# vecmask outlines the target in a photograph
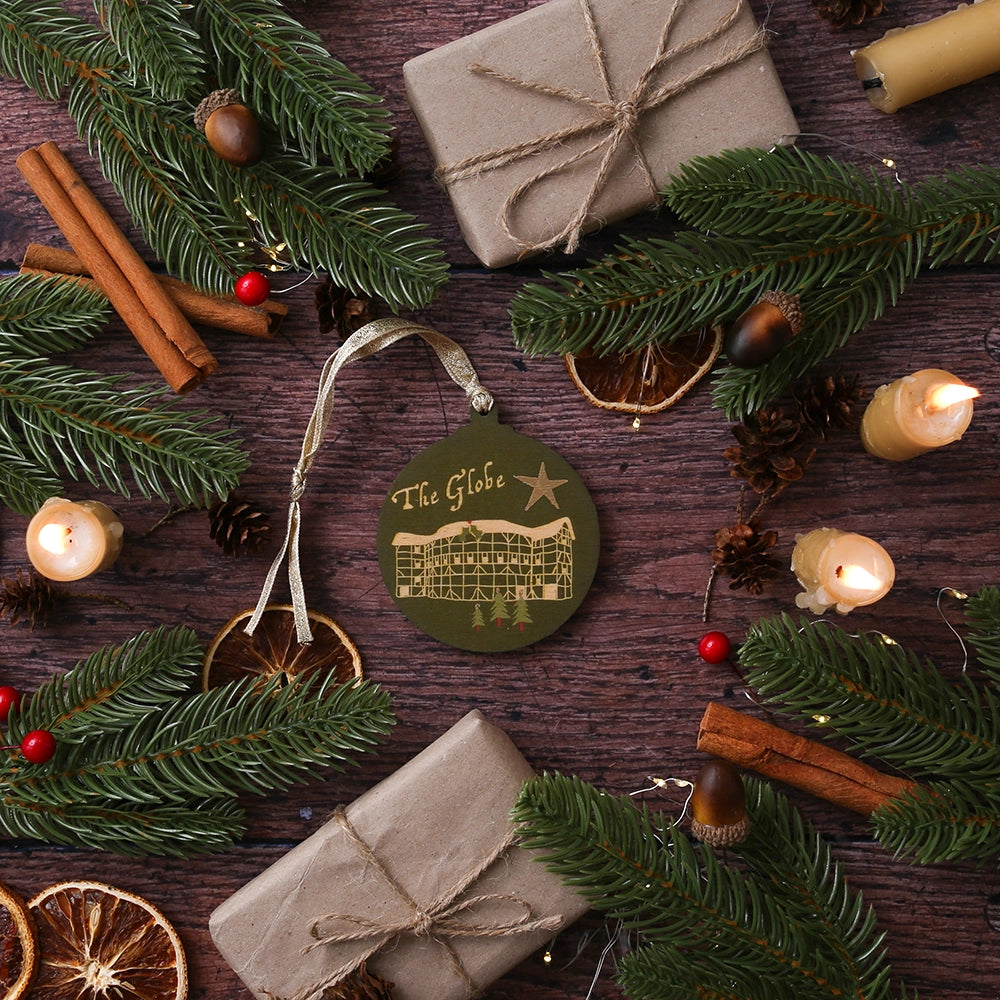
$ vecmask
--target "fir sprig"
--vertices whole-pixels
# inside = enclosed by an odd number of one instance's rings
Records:
[[[118,0],[95,0],[95,10],[112,43],[132,72],[135,82],[145,79],[156,81],[157,92],[163,100],[180,100],[205,74],[207,61],[197,32],[183,13],[183,6],[174,2],[147,0],[143,3]]]
[[[301,149],[311,166],[326,159],[338,174],[367,173],[388,153],[391,128],[388,111],[373,89],[324,48],[319,36],[303,27],[276,0],[199,0],[194,9],[194,25],[218,60],[217,76],[278,127],[281,143]]]
[[[70,280],[54,279],[43,275],[27,273],[12,276],[0,282],[0,358],[33,358],[76,349],[84,345],[104,327],[110,319],[111,308],[106,297],[95,288]]]
[[[339,686],[331,673],[282,687],[278,678],[266,683],[252,676],[203,693],[183,694],[195,681],[202,653],[190,629],[163,629],[140,634],[120,646],[100,649],[63,677],[50,681],[10,715],[8,737],[15,741],[31,728],[48,728],[58,740],[57,755],[45,765],[28,765],[15,750],[0,758],[0,827],[10,833],[60,844],[85,845],[124,854],[188,855],[226,849],[243,830],[243,815],[235,801],[241,792],[261,793],[307,779],[317,766],[341,770],[386,736],[394,721],[388,696],[366,680]]]
[[[0,70],[23,79],[47,100],[67,96],[69,114],[158,258],[169,272],[207,291],[230,291],[235,277],[253,264],[255,246],[271,254],[282,244],[298,248],[294,264],[302,270],[332,270],[332,262],[347,254],[356,288],[385,298],[393,307],[426,305],[449,275],[443,252],[413,216],[392,205],[381,191],[359,185],[359,175],[384,158],[389,148],[387,111],[371,89],[324,49],[317,38],[272,0],[205,1],[190,6],[164,0],[137,5],[119,0],[102,0],[111,34],[45,0],[37,5],[19,0],[0,0]],[[267,136],[266,162],[253,177],[219,160],[193,125],[194,109],[212,86],[242,87]],[[196,64],[144,58],[145,51],[159,46],[158,36],[144,37],[141,19],[149,16],[168,24],[183,11],[192,53],[204,52],[204,73],[193,73]],[[262,183],[267,191],[259,199],[250,192]],[[234,208],[231,189],[243,186]],[[302,183],[312,170],[312,184]],[[269,226],[259,224],[270,213]]]
[[[184,411],[154,386],[123,387],[124,376],[108,376],[38,359],[8,361],[0,358],[0,438],[9,438],[8,455],[13,449],[36,460],[40,469],[54,479],[65,473],[129,497],[134,489],[145,497],[175,498],[187,505],[207,506],[214,497],[226,496],[249,465],[249,456],[237,446],[230,431],[210,429],[219,419],[202,411]],[[23,480],[0,499],[14,510],[30,515],[47,497],[36,496],[30,482]],[[8,477],[16,477],[16,467],[7,468]]]
[[[631,797],[606,794],[578,779],[546,774],[526,782],[513,813],[526,847],[539,850],[546,865],[584,895],[596,909],[638,935],[638,946],[621,960],[618,981],[631,1000],[691,1000],[695,997],[724,997],[730,1000],[830,1000],[847,996],[875,1000],[891,997],[889,968],[871,909],[847,886],[825,843],[784,799],[765,784],[747,779],[751,835],[730,849],[742,864],[727,863],[705,844],[694,844],[671,817],[637,807]]]
[[[894,799],[871,816],[877,838],[896,853],[926,864],[959,859],[1000,860],[1000,786],[996,781],[1000,741],[1000,695],[994,678],[983,684],[967,670],[954,681],[945,677],[931,661],[921,659],[879,634],[853,635],[822,621],[795,620],[786,614],[756,623],[737,655],[746,680],[771,705],[811,726],[823,717],[823,734],[851,738],[859,754],[879,758],[921,782],[911,791]],[[973,614],[988,649],[994,649],[1000,622],[1000,605],[994,588],[987,588],[973,600]]]
[[[980,667],[1000,691],[1000,587],[985,587],[976,594],[969,596],[965,605],[966,618],[972,630],[968,639],[976,651]]]
[[[101,647],[79,663],[75,669],[52,677],[41,685],[10,720],[8,735],[13,742],[19,742],[27,732],[40,727],[59,732],[59,742],[82,744],[131,726],[137,716],[164,710],[189,689],[193,672],[200,666],[204,653],[195,635],[190,629],[161,627],[140,633],[119,644]]]
[[[689,161],[664,189],[664,202],[685,223],[705,233],[681,230],[673,239],[625,240],[616,252],[573,272],[547,275],[548,284],[529,283],[515,296],[510,309],[515,344],[531,354],[578,352],[587,346],[602,354],[633,350],[651,343],[666,344],[705,325],[728,324],[764,291],[773,288],[800,295],[807,327],[772,360],[755,369],[725,368],[717,379],[713,398],[731,420],[739,420],[780,396],[787,386],[891,307],[922,269],[995,259],[1000,250],[1000,168],[967,167],[910,187],[849,164],[789,146],[772,150],[734,150]]]

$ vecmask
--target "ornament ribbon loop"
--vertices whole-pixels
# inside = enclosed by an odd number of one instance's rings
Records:
[[[706,33],[668,49],[668,43],[674,24],[689,0],[674,0],[670,3],[654,58],[625,98],[616,98],[607,68],[607,56],[599,36],[590,0],[580,0],[591,50],[604,92],[603,99],[561,87],[511,75],[478,63],[470,64],[469,70],[531,93],[560,98],[587,111],[582,121],[510,146],[496,148],[439,167],[436,174],[445,183],[475,176],[539,154],[574,140],[596,135],[594,143],[545,168],[519,184],[507,198],[500,215],[500,225],[507,237],[530,253],[565,244],[567,254],[575,250],[593,205],[608,181],[615,157],[626,143],[630,147],[654,205],[659,199],[659,191],[636,134],[642,113],[659,107],[703,80],[763,49],[768,41],[762,28],[737,45],[724,48],[715,59],[675,80],[658,86],[653,78],[668,62],[685,53],[702,48],[727,33],[742,12],[738,2]],[[560,232],[538,243],[526,242],[513,232],[511,217],[520,200],[547,178],[565,171],[579,161],[599,153],[600,158],[591,187],[570,220]]]
[[[504,893],[489,893],[458,899],[516,840],[513,829],[499,841],[496,848],[453,885],[424,907],[420,906],[401,885],[352,824],[341,806],[333,815],[359,856],[390,886],[395,894],[407,906],[408,914],[401,918],[378,922],[364,917],[335,913],[320,916],[311,921],[308,932],[316,941],[303,949],[303,953],[328,945],[364,942],[364,952],[332,972],[320,983],[313,984],[298,993],[293,1000],[313,1000],[324,990],[338,981],[397,936],[406,934],[429,938],[445,952],[450,967],[471,995],[479,992],[449,940],[458,937],[498,937],[544,930],[554,931],[561,925],[559,916],[535,917],[531,905],[520,897]],[[461,917],[497,903],[506,906],[514,915],[507,919],[467,921]]]
[[[301,522],[300,500],[305,491],[308,473],[324,439],[332,413],[335,380],[340,370],[347,364],[371,355],[407,336],[418,335],[433,347],[448,374],[465,392],[471,407],[482,414],[493,407],[493,397],[480,383],[476,372],[464,350],[453,340],[434,330],[400,318],[391,317],[373,321],[358,329],[325,363],[320,377],[313,411],[305,431],[299,459],[292,474],[287,525],[284,541],[269,570],[254,613],[244,629],[247,634],[253,634],[267,606],[281,564],[288,556],[288,575],[298,642],[304,645],[312,641],[299,559],[299,542]]]

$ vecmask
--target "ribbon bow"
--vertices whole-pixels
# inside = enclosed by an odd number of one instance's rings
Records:
[[[494,851],[452,886],[427,905],[421,907],[399,883],[350,822],[343,808],[338,808],[333,815],[358,853],[392,889],[409,912],[397,920],[377,921],[349,914],[331,913],[312,919],[308,931],[315,941],[302,952],[329,945],[359,941],[364,943],[364,952],[297,994],[294,1000],[311,1000],[327,987],[336,983],[394,938],[405,934],[429,938],[442,949],[452,970],[461,980],[470,996],[479,991],[449,940],[458,937],[499,937],[545,930],[554,932],[561,924],[559,916],[536,917],[527,901],[511,894],[491,893],[459,898],[515,841],[513,830],[499,842]],[[506,920],[471,922],[461,919],[462,915],[493,902],[511,904],[518,915]]]
[[[673,0],[668,9],[654,58],[625,98],[615,98],[610,80],[605,52],[599,36],[590,0],[580,0],[588,37],[605,96],[601,99],[567,88],[512,76],[479,63],[470,64],[469,71],[488,76],[528,92],[561,98],[587,109],[590,116],[576,124],[526,141],[491,150],[439,167],[436,175],[446,183],[477,175],[546,151],[572,140],[597,134],[596,140],[589,146],[545,168],[518,185],[505,201],[499,223],[506,236],[529,252],[549,249],[565,242],[566,253],[574,252],[594,203],[607,182],[616,154],[626,145],[632,149],[650,194],[651,205],[659,200],[659,190],[635,133],[642,114],[662,105],[704,79],[764,48],[768,42],[762,28],[738,45],[723,51],[716,59],[672,81],[659,85],[653,79],[662,67],[677,56],[698,49],[723,35],[731,28],[744,8],[740,0],[717,24],[702,35],[668,49],[669,38],[678,16],[689,0]],[[577,162],[603,150],[590,190],[562,231],[537,244],[521,240],[512,230],[511,215],[522,198],[544,179],[565,170]]]

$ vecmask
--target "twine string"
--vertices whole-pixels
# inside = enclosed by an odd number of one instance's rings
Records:
[[[425,937],[433,941],[441,948],[450,969],[461,981],[470,997],[480,992],[449,939],[459,937],[502,937],[544,930],[557,930],[561,922],[559,916],[535,917],[530,902],[512,894],[490,893],[458,899],[516,840],[513,829],[509,830],[493,849],[456,882],[423,908],[414,900],[349,820],[343,807],[339,807],[333,815],[360,858],[377,873],[407,907],[408,914],[394,921],[377,922],[364,917],[334,912],[314,918],[309,925],[309,933],[315,940],[301,950],[303,954],[322,946],[360,941],[365,943],[363,953],[326,975],[322,981],[311,984],[297,993],[293,1000],[312,1000],[329,986],[336,983],[394,938],[403,934]],[[470,923],[459,919],[461,915],[493,900],[511,903],[520,913],[512,919],[486,923]],[[346,925],[350,929],[336,928],[336,924]]]
[[[335,378],[345,365],[373,354],[407,336],[418,335],[433,348],[448,374],[465,392],[471,407],[482,414],[492,409],[493,397],[480,383],[476,372],[464,350],[453,340],[434,330],[400,318],[392,317],[370,322],[356,331],[326,360],[319,380],[315,404],[304,434],[300,455],[292,474],[286,531],[284,540],[267,574],[255,611],[245,628],[247,634],[253,634],[266,608],[278,573],[287,554],[289,583],[298,643],[307,645],[313,638],[307,612],[299,553],[301,526],[301,499],[306,489],[308,473],[322,444],[332,415]]]
[[[545,167],[518,185],[508,196],[502,208],[499,223],[506,237],[527,252],[546,250],[564,243],[567,254],[577,249],[584,226],[596,200],[610,178],[613,162],[623,146],[630,147],[650,197],[650,205],[659,202],[659,190],[636,133],[642,113],[658,108],[677,95],[767,46],[767,35],[761,28],[740,44],[726,47],[715,59],[673,81],[657,86],[654,77],[667,63],[688,52],[699,49],[728,32],[743,10],[739,2],[705,33],[668,49],[671,32],[680,13],[690,0],[672,0],[668,8],[654,58],[625,97],[616,99],[607,68],[607,55],[599,35],[590,0],[580,0],[588,40],[605,96],[601,100],[572,89],[510,75],[480,63],[472,63],[468,70],[531,93],[560,98],[588,110],[588,116],[577,123],[519,142],[485,151],[439,167],[436,173],[441,182],[448,183],[491,171],[553,149],[569,141],[598,134],[595,142]],[[561,232],[535,244],[520,238],[513,230],[512,213],[525,196],[542,181],[603,150],[588,192]]]

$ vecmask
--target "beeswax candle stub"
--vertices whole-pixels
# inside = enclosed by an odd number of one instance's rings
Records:
[[[42,506],[29,523],[26,535],[26,548],[29,559],[36,570],[49,579],[59,581],[77,580],[107,568],[117,559],[122,545],[123,527],[114,511],[100,502],[86,500],[75,502],[62,498],[50,498]]]
[[[978,393],[951,373],[938,369],[924,369],[880,387],[876,391],[862,418],[860,433],[863,445],[870,454],[891,461],[903,461],[959,440],[970,424],[973,413],[973,399]],[[944,393],[958,389],[950,399]]]
[[[839,614],[846,614],[855,608],[875,603],[887,594],[895,581],[895,568],[891,558],[884,548],[871,538],[833,528],[820,528],[797,536],[791,562],[791,567],[804,591],[795,597],[798,608],[807,608],[815,614],[823,614],[833,606]]]
[[[887,31],[882,38],[853,53],[858,78],[862,82],[870,102],[882,111],[892,112],[923,99],[1000,71],[1000,0],[978,0],[923,23]]]

